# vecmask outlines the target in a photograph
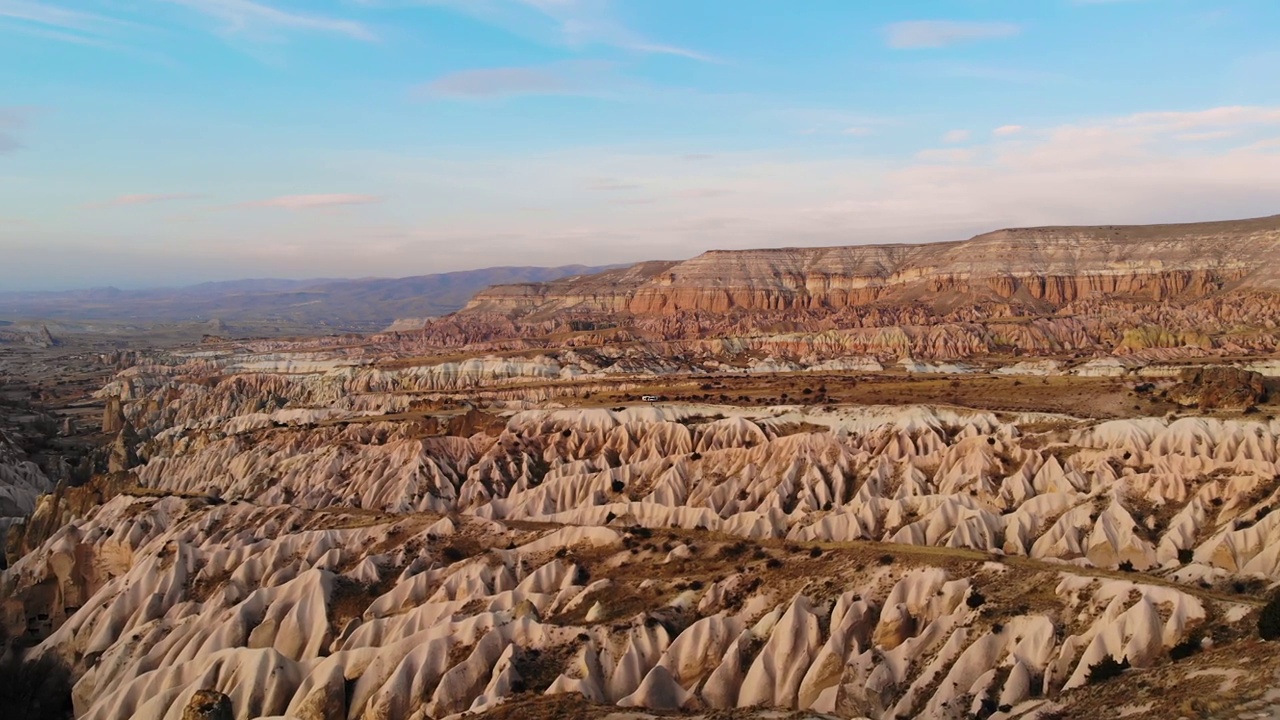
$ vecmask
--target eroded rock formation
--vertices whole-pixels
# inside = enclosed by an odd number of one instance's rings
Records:
[[[429,322],[422,331],[304,340],[249,340],[114,358],[120,370],[105,388],[103,472],[77,488],[14,476],[0,436],[0,496],[29,517],[0,585],[0,624],[35,656],[71,669],[76,718],[180,720],[196,706],[242,719],[347,720],[652,716],[675,711],[756,720],[793,712],[839,718],[1021,718],[1206,715],[1204,681],[1241,712],[1274,713],[1280,657],[1254,638],[1257,612],[1280,566],[1280,422],[1263,402],[1280,337],[1276,218],[1227,225],[1009,230],[947,245],[709,253],[686,263],[655,263],[544,285],[499,288],[480,295],[467,312]],[[959,408],[960,389],[1003,388],[1037,411]],[[1070,398],[1083,387],[1107,397],[1107,412],[1044,413],[1050,392]],[[840,393],[875,386],[856,403],[835,397]],[[1103,683],[1096,669],[1131,668]]]
[[[1280,220],[1279,216],[1255,220],[1175,225],[1031,228],[996,231],[962,242],[909,245],[881,245],[710,252],[680,263],[647,263],[598,275],[547,283],[502,287],[477,294],[468,310],[537,315],[551,311],[626,312],[639,315],[691,311],[726,312],[735,309],[760,311],[834,309],[877,302],[910,302],[920,299],[953,306],[958,296],[1056,306],[1093,298],[1155,300],[1207,297],[1229,287],[1238,290],[1280,289],[1268,260],[1280,251]]]
[[[73,515],[3,575],[4,623],[74,670],[77,718],[177,718],[203,690],[226,693],[237,718],[439,718],[498,709],[531,696],[577,696],[590,705],[653,710],[779,708],[857,717],[1032,717],[1073,707],[1092,665],[1112,656],[1139,670],[1164,666],[1171,651],[1208,635],[1227,637],[1258,601],[1231,589],[1243,577],[1280,578],[1280,518],[1269,510],[1280,501],[1280,425],[1272,421],[1147,418],[1101,422],[1049,415],[1008,415],[920,406],[819,409],[682,406],[540,410],[495,415],[474,409],[408,421],[296,406],[305,398],[358,403],[294,373],[307,396],[252,373],[208,383],[171,383],[173,364],[129,374],[122,413],[150,435],[136,482],[85,515]],[[253,398],[280,394],[287,406],[265,414]],[[163,392],[174,411],[159,412],[151,392]]]
[[[1280,254],[1279,216],[1254,220],[1184,225],[1008,229],[953,243],[709,252],[684,262],[651,262],[600,274],[547,283],[495,287],[478,294],[462,313],[428,322],[421,338],[429,347],[471,345],[566,334],[582,343],[743,338],[766,343],[784,327],[798,338],[837,331],[846,353],[952,359],[1010,352],[1053,354],[1087,351],[1134,353],[1156,348],[1235,352],[1272,352],[1277,346],[1275,317],[1280,316],[1280,278],[1273,269]]]
[[[1190,368],[1181,372],[1180,383],[1170,390],[1170,397],[1181,405],[1197,407],[1201,409],[1243,409],[1252,407],[1268,396],[1263,376],[1257,372],[1231,367]]]

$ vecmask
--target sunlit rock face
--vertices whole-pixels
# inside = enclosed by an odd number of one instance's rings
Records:
[[[193,392],[177,399],[226,414],[171,410],[184,420],[143,442],[145,462],[133,472],[145,495],[128,491],[66,524],[4,574],[4,621],[10,633],[33,632],[35,608],[53,608],[38,648],[74,668],[77,718],[177,718],[204,689],[227,694],[237,718],[444,718],[569,694],[597,708],[810,710],[840,717],[995,717],[1028,717],[1072,706],[1093,665],[1112,656],[1137,669],[1164,667],[1171,650],[1242,621],[1258,601],[1226,589],[1243,577],[1280,579],[1280,523],[1274,515],[1280,423],[1198,417],[1095,421],[1055,415],[1009,415],[933,406],[751,409],[705,405],[545,410],[408,419],[290,407],[264,413],[251,398],[286,386],[256,379],[214,384],[236,388],[235,400]],[[146,419],[147,393],[138,393],[123,413]]]
[[[28,458],[4,430],[0,428],[0,539],[4,538],[11,526],[34,512],[40,495],[54,491],[54,484],[44,473],[37,464]]]
[[[846,409],[828,412],[785,407],[756,411],[714,406],[666,406],[659,408],[528,411],[509,416],[504,425],[468,436],[429,434],[423,424],[382,422],[264,427],[229,419],[219,440],[200,432],[165,437],[136,475],[142,485],[162,491],[316,509],[350,507],[383,512],[465,513],[494,520],[529,520],[588,526],[622,522],[653,528],[703,529],[754,538],[784,538],[818,542],[867,540],[996,551],[1110,567],[1155,568],[1191,552],[1205,568],[1277,575],[1280,559],[1265,553],[1278,527],[1266,511],[1275,503],[1279,425],[1269,421],[1146,418],[1101,422],[1050,416],[998,417],[994,414],[923,407]]]
[[[1257,638],[1258,615],[1280,573],[1280,423],[1265,396],[1276,370],[1275,219],[1220,225],[1012,230],[943,245],[707,253],[691,261],[650,263],[561,282],[490,289],[463,312],[411,330],[360,337],[252,340],[137,354],[104,388],[104,473],[60,492],[0,440],[0,508],[30,517],[15,561],[0,578],[3,633],[71,670],[76,718],[180,719],[193,706],[243,719],[647,718],[679,713],[706,718],[905,718],[1197,717],[1225,710],[1274,715],[1280,657]]]
[[[439,717],[490,709],[525,693],[578,693],[595,704],[651,709],[752,707],[818,710],[844,716],[962,717],[987,695],[1030,711],[1085,681],[1089,666],[1108,655],[1124,655],[1134,667],[1152,666],[1213,614],[1234,612],[1235,606],[1162,585],[1094,576],[1067,566],[1018,567],[982,560],[968,560],[960,573],[929,566],[908,551],[886,561],[865,549],[830,548],[817,554],[778,544],[734,543],[731,538],[614,526],[519,529],[481,518],[370,515],[198,501],[120,496],[54,538],[5,576],[6,590],[21,595],[53,583],[63,602],[84,602],[40,647],[61,657],[80,673],[74,691],[78,718],[176,718],[202,689],[227,693],[238,717],[356,718]],[[1030,582],[1044,584],[1035,606],[990,612],[1015,586]]]
[[[1057,227],[1002,230],[955,243],[712,251],[679,263],[647,263],[594,276],[578,277],[547,283],[500,287],[477,294],[467,309],[528,315],[568,309],[649,314],[695,311],[837,309],[880,301],[955,294],[1058,306],[1092,298],[1123,297],[1152,300],[1207,297],[1232,284],[1237,289],[1276,289],[1267,263],[1280,241],[1280,219],[1267,219],[1186,225],[1114,227]]]
[[[426,324],[425,337],[438,345],[476,343],[511,337],[536,337],[551,331],[619,327],[648,340],[767,335],[782,324],[802,333],[840,330],[844,352],[877,355],[909,353],[920,358],[961,358],[1008,350],[1043,354],[1101,350],[1124,353],[1183,348],[1189,351],[1275,350],[1275,334],[1235,333],[1241,325],[1275,331],[1280,280],[1275,273],[1280,218],[1164,226],[1035,228],[1004,230],[953,243],[709,252],[684,262],[644,263],[626,269],[547,283],[496,287],[478,294],[462,313]]]

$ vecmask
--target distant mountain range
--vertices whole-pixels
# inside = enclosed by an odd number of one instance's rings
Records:
[[[70,291],[40,292],[0,292],[0,320],[46,319],[62,321],[148,323],[222,322],[231,324],[272,323],[293,327],[361,331],[381,330],[400,318],[422,318],[450,313],[463,307],[475,293],[491,285],[548,281],[600,272],[617,266],[595,267],[574,265],[558,267],[500,267],[400,278],[283,280],[279,279],[257,279],[214,282],[176,288],[125,290],[110,287]]]

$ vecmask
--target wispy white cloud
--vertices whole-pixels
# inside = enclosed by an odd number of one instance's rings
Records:
[[[106,0],[99,0],[96,6],[101,8],[101,12],[91,12],[79,8],[89,3],[85,0],[0,0],[0,34],[15,34],[47,41],[100,50],[171,68],[177,64],[173,59],[151,47],[145,41],[149,32],[154,32],[155,28],[122,14],[126,11],[138,9],[133,5]]]
[[[1070,80],[1065,75],[1020,65],[965,62],[956,60],[903,63],[902,68],[930,78],[950,78],[962,80],[978,80],[1017,84],[1039,85],[1049,83],[1062,83]]]
[[[961,129],[953,129],[944,134],[943,141],[949,143],[959,143],[967,141],[970,139],[971,134],[969,130]]]
[[[1120,119],[1117,124],[1129,127],[1146,127],[1154,129],[1172,131],[1190,131],[1208,128],[1242,127],[1280,124],[1280,108],[1252,106],[1223,106],[1199,111],[1172,111],[1139,113]]]
[[[364,205],[380,202],[380,197],[362,194],[306,194],[281,196],[264,200],[249,202],[244,205],[251,207],[260,207],[293,210],[304,210],[356,205]]]
[[[187,193],[165,193],[161,194],[127,194],[118,196],[104,204],[110,206],[127,206],[144,205],[198,198],[198,195]]]
[[[1237,149],[1237,151],[1252,152],[1276,152],[1280,153],[1280,137],[1274,137],[1261,140]]]
[[[703,62],[720,62],[716,58],[695,50],[648,39],[628,27],[618,19],[612,0],[515,0],[521,4],[534,9],[548,17],[558,24],[560,34],[565,43],[571,45],[608,45],[643,53],[676,56]]]
[[[1003,22],[950,21],[942,20],[919,20],[893,23],[885,27],[886,40],[889,47],[896,49],[920,49],[941,48],[968,42],[1014,37],[1021,33],[1021,26],[1015,23]]]
[[[675,56],[701,62],[720,63],[721,59],[697,50],[652,39],[635,31],[620,20],[613,0],[398,0],[362,0],[363,4],[373,5],[390,4],[421,4],[443,6],[472,16],[524,36],[532,36],[541,41],[568,47],[608,46],[644,54]]]
[[[614,192],[639,189],[639,185],[635,183],[613,178],[595,178],[586,185],[590,190]]]
[[[65,43],[89,47],[95,47],[105,49],[116,49],[112,44],[95,38],[61,30],[32,25],[8,25],[0,22],[0,30],[9,31],[28,36]]]
[[[118,21],[104,16],[68,8],[39,0],[0,0],[0,18],[28,22],[45,26],[87,32],[96,32],[107,26],[123,24]]]
[[[645,42],[638,42],[620,47],[645,53],[675,56],[706,63],[723,64],[724,61],[711,55],[693,50],[676,46]]]
[[[415,239],[433,248],[433,257],[462,266],[482,262],[495,252],[532,264],[559,264],[592,239],[592,262],[687,257],[707,249],[958,239],[1002,226],[1186,221],[1272,213],[1280,188],[1280,126],[1248,126],[1237,143],[1179,141],[1175,127],[1202,124],[1209,118],[1234,118],[1237,123],[1267,117],[1266,108],[1251,112],[1146,113],[1047,126],[1030,124],[1014,135],[990,135],[965,148],[929,148],[907,158],[868,157],[860,153],[819,157],[778,152],[718,152],[714,163],[690,163],[675,155],[622,154],[598,148],[440,164],[419,157],[395,160],[431,176],[430,187],[451,187],[443,201],[455,210],[450,219],[419,230]],[[629,194],[598,192],[585,178],[623,178],[612,184],[642,184],[635,206],[617,204]],[[514,212],[515,205],[546,208],[537,216]]]
[[[783,124],[792,132],[798,132],[802,134],[866,136],[875,134],[884,128],[899,122],[894,118],[840,109],[815,107],[771,106],[758,111],[762,117],[766,117],[771,121]]]
[[[1223,139],[1231,137],[1236,133],[1232,130],[1213,130],[1211,131],[1184,133],[1178,134],[1173,137],[1178,140],[1190,142],[1196,142]]]
[[[18,138],[18,132],[24,129],[35,112],[35,108],[20,106],[0,106],[0,154],[12,152],[22,147],[21,143]]]
[[[695,188],[677,192],[677,196],[687,198],[709,198],[720,197],[729,194],[731,191],[721,188]]]
[[[467,70],[447,74],[414,89],[414,95],[423,98],[484,99],[531,95],[572,95],[587,94],[602,88],[606,81],[610,64],[584,61],[558,63],[540,66],[488,68]]]
[[[1008,125],[1000,126],[992,130],[992,135],[998,137],[1010,137],[1021,133],[1024,129],[1021,125]]]
[[[717,146],[714,162],[691,162],[665,145],[648,154],[595,146],[575,149],[455,154],[367,151],[345,158],[342,170],[357,178],[381,178],[414,203],[340,209],[339,195],[289,196],[256,202],[288,216],[285,223],[265,209],[228,213],[233,229],[194,227],[189,256],[216,247],[221,271],[233,276],[251,258],[285,248],[305,248],[306,272],[317,275],[407,274],[406,267],[457,269],[492,265],[496,256],[511,264],[556,264],[688,257],[706,249],[959,239],[1001,226],[1184,221],[1275,213],[1280,181],[1280,107],[1243,110],[1214,108],[1090,118],[1063,125],[1018,118],[1026,126],[1016,134],[975,133],[963,156],[940,144],[917,157],[839,151],[838,145],[796,141],[791,150],[736,152]],[[405,250],[383,256],[350,253],[351,236],[368,237]],[[261,262],[259,272],[298,271],[297,255]],[[596,177],[642,186],[640,190],[607,192],[590,187]],[[1230,130],[1234,136],[1215,140],[1182,140],[1180,134]],[[848,120],[821,126],[828,135],[862,121]],[[28,262],[50,255],[43,246],[24,255]],[[382,186],[353,185],[345,186],[380,194]],[[616,204],[631,197],[653,203]]]
[[[916,155],[916,159],[926,162],[957,163],[966,162],[975,158],[977,154],[974,150],[967,149],[950,148],[952,149],[927,149],[919,151]]]
[[[120,44],[116,38],[124,30],[138,28],[134,23],[41,0],[0,0],[0,29],[46,40],[108,50],[138,53]]]
[[[274,6],[251,0],[157,0],[166,3],[184,7],[221,22],[225,31],[236,33],[268,33],[291,30],[339,34],[359,41],[377,41],[377,35],[365,24],[349,19],[284,10]]]

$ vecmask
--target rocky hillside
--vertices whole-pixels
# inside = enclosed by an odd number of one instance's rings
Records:
[[[492,288],[477,295],[466,310],[538,317],[561,311],[596,313],[669,314],[684,311],[727,311],[832,310],[871,303],[892,304],[923,302],[943,309],[970,302],[1008,303],[1046,309],[1081,300],[1103,298],[1153,300],[1202,298],[1226,291],[1274,290],[1280,287],[1274,265],[1280,254],[1280,215],[1261,219],[1176,225],[1023,228],[995,231],[966,241],[916,245],[880,245],[708,252],[685,262],[650,262],[596,276]]]

